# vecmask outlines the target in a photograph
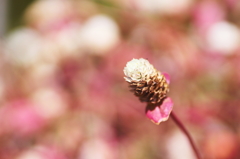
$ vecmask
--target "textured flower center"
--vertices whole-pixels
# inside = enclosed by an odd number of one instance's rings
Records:
[[[130,61],[127,63],[125,68],[124,69],[124,73],[126,77],[124,77],[126,81],[130,82],[135,81],[139,81],[144,80],[152,75],[156,72],[155,68],[146,60],[142,58],[138,59],[134,59]]]
[[[142,102],[146,102],[153,105],[160,104],[164,98],[166,98],[169,91],[168,83],[167,82],[165,76],[158,71],[146,60],[141,58],[142,59],[134,59],[127,63],[125,69],[124,67],[124,72],[126,77],[124,77],[127,82],[129,83],[130,91],[134,92],[134,93]]]

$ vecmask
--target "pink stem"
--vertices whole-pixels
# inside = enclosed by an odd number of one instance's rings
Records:
[[[178,118],[175,114],[176,113],[172,112],[171,113],[170,115],[173,120],[179,127],[187,137],[191,145],[192,149],[193,149],[195,154],[197,158],[197,159],[201,159],[199,151],[197,149],[195,144],[194,143],[192,138],[187,130],[184,126],[183,124]]]

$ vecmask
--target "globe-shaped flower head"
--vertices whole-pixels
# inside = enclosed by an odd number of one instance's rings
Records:
[[[124,69],[124,73],[126,77],[123,78],[128,82],[132,92],[143,102],[147,102],[149,104],[153,104],[153,105],[161,103],[164,98],[166,97],[169,90],[168,84],[166,79],[163,74],[159,71],[158,71],[150,64],[148,60],[141,58],[139,59],[134,59],[130,61],[127,63],[125,68]]]

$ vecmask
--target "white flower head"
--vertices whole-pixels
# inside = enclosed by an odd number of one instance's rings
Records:
[[[228,22],[222,21],[223,22],[219,22],[210,27],[210,29],[208,30],[206,39],[210,49],[213,51],[217,52],[224,55],[229,55],[235,53],[235,51],[239,48],[240,40],[240,31],[238,27]]]
[[[156,71],[157,72],[155,68],[150,64],[148,60],[141,58],[139,59],[134,59],[130,61],[126,64],[126,66],[123,71],[126,77],[123,78],[128,82],[137,81],[145,80],[152,75],[155,75]]]

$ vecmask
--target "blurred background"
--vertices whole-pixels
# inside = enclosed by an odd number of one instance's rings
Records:
[[[184,159],[194,159],[195,157],[189,144],[185,137],[171,119],[156,126],[144,116],[145,104],[140,102],[128,89],[128,85],[123,78],[123,69],[127,62],[135,58],[146,58],[159,70],[167,73],[171,76],[170,95],[174,102],[174,111],[183,122],[192,135],[204,159],[240,159],[240,153],[240,29],[240,1],[235,0],[67,0],[0,0],[0,7],[0,159]]]

